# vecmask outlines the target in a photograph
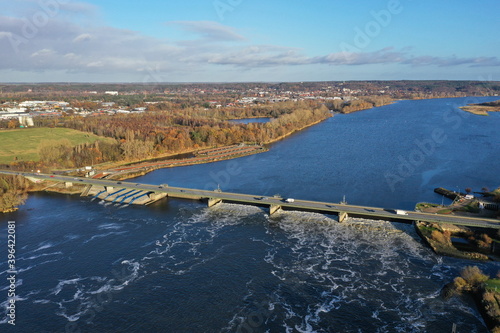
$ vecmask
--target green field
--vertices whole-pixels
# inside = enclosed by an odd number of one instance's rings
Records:
[[[0,163],[10,163],[15,161],[15,156],[20,161],[39,161],[38,150],[38,145],[45,140],[55,140],[68,139],[72,144],[76,145],[84,143],[92,143],[99,139],[104,140],[110,140],[110,139],[98,136],[91,133],[83,132],[75,130],[63,128],[28,128],[24,129],[4,130],[0,131]]]
[[[486,289],[489,290],[499,292],[500,290],[500,279],[490,279],[488,280],[487,280],[485,284],[486,284]]]

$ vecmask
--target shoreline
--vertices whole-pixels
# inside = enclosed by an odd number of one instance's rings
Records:
[[[115,162],[110,165],[106,165],[106,169],[102,169],[99,167],[104,165],[96,165],[97,173],[101,173],[111,169],[117,169],[121,167],[126,167],[130,166],[132,169],[135,164],[138,169],[144,168],[143,171],[147,173],[156,170],[163,168],[194,165],[209,163],[232,159],[264,152],[269,151],[268,147],[263,149],[250,152],[243,154],[237,154],[233,156],[222,157],[214,158],[213,160],[203,161],[198,161],[194,160],[191,162],[187,161],[179,165],[169,165],[154,167],[156,166],[149,166],[151,167],[137,165],[141,163],[146,163],[150,161],[180,155],[192,153],[193,154],[200,150],[199,149],[193,150],[191,149],[186,151],[162,155],[147,159],[136,161],[129,161]],[[268,145],[284,139],[289,136],[294,134],[307,128],[318,124],[332,117],[331,115],[323,119],[318,120],[294,130],[290,132],[271,140],[263,142],[263,145]],[[121,178],[121,180],[133,178],[133,177]],[[121,176],[126,176],[126,173],[122,173]],[[206,147],[202,149],[211,149]],[[173,158],[172,161],[176,161]]]
[[[294,130],[288,133],[274,139],[264,142],[263,143],[264,145],[268,145],[284,139],[289,136],[292,135],[297,132],[301,131],[307,128],[318,124],[330,118],[332,118],[332,116],[329,116],[329,117],[319,120],[318,120],[314,122],[297,129]]]
[[[485,116],[489,116],[489,112],[500,112],[500,107],[473,105],[467,105],[469,106],[458,107],[462,110],[471,113],[475,115]]]
[[[357,110],[347,111],[349,112],[338,111],[338,113],[343,114],[349,114],[357,112],[362,111],[368,110],[385,106],[393,104],[397,102],[401,101],[403,100],[393,100],[390,102],[382,105],[376,106],[372,105],[374,106],[368,108],[364,108]]]
[[[107,162],[102,164],[96,165],[96,175],[103,174],[105,177],[109,175],[109,179],[123,180],[135,178],[156,170],[166,168],[210,163],[233,159],[269,151],[269,148],[263,147],[260,149],[256,149],[252,151],[248,151],[243,154],[239,154],[215,157],[212,159],[205,161],[194,160],[191,162],[187,161],[179,165],[172,165],[142,166],[136,164],[147,163],[149,161],[169,157],[191,153],[195,153],[201,149],[199,149],[167,154],[148,159],[136,161]],[[82,193],[82,190],[72,190],[65,188],[58,188],[50,186],[42,188],[34,188],[27,192],[47,192],[73,195]],[[268,145],[284,139],[293,134],[315,125],[332,117],[331,114],[330,116],[316,121],[301,127],[274,139],[263,143],[263,145]],[[113,173],[106,173],[108,170],[121,168],[119,167],[130,167],[130,171],[120,171]],[[206,147],[202,149],[211,149]],[[137,165],[135,169],[133,164]],[[105,169],[101,167],[105,165]],[[173,158],[171,161],[175,161]]]

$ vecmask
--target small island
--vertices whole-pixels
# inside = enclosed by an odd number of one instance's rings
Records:
[[[459,108],[461,109],[468,112],[478,115],[482,115],[487,116],[489,111],[490,112],[499,112],[500,110],[500,100],[497,100],[497,101],[481,103],[477,104],[470,104],[466,106]]]
[[[464,259],[477,260],[492,260],[497,261],[500,253],[500,232],[492,229],[478,229],[448,224],[441,224],[421,222],[415,224],[417,232],[426,243],[438,254]],[[420,203],[416,205],[416,210],[428,213],[464,216],[482,218],[496,218],[500,217],[499,205],[500,199],[500,188],[490,192],[488,188],[484,188],[479,192],[472,194],[472,189],[467,188],[465,193],[461,193],[441,188],[435,188],[435,192],[453,200],[452,204],[447,206],[431,203]]]

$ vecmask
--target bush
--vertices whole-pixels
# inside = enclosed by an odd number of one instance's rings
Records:
[[[482,272],[477,266],[467,266],[462,270],[461,275],[461,276],[471,287],[476,288],[480,286],[482,284],[490,278]]]
[[[464,290],[468,285],[467,281],[466,281],[461,277],[456,277],[454,280],[454,288],[458,291]]]
[[[438,230],[433,230],[431,233],[431,238],[437,242],[439,243],[446,244],[450,244],[451,246],[451,235],[450,231],[446,230],[447,231],[442,232]]]
[[[490,237],[486,234],[482,234],[481,237],[484,242],[489,246],[491,245],[492,241],[493,241],[491,237]]]

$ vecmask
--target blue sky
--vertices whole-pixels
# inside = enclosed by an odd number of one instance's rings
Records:
[[[136,2],[90,0],[86,1],[56,0],[0,0],[0,82],[215,82],[268,81],[379,80],[405,79],[500,80],[500,21],[498,17],[500,2],[496,0],[473,1],[469,0],[389,0],[325,1],[199,0],[183,1],[155,0]]]

